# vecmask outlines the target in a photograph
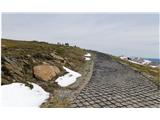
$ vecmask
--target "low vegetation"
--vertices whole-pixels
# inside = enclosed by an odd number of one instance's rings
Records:
[[[76,89],[65,88],[61,88],[55,81],[58,77],[66,73],[67,72],[63,69],[63,65],[64,66],[73,70],[80,73],[83,77],[83,72],[84,70],[86,75],[89,71],[85,72],[87,66],[87,70],[90,69],[89,61],[86,61],[84,55],[88,52],[84,49],[82,49],[76,46],[71,46],[67,43],[64,44],[60,43],[54,44],[50,44],[45,42],[31,41],[24,41],[4,39],[1,39],[2,49],[2,53],[1,57],[2,61],[2,69],[1,67],[2,73],[2,79],[1,84],[4,85],[17,82],[24,83],[24,84],[32,89],[34,87],[29,83],[35,83],[43,88],[45,91],[50,93],[50,97],[49,98],[46,102],[41,105],[41,107],[66,107],[69,105],[70,101],[68,94],[72,94],[70,92],[75,90]],[[60,69],[60,74],[55,76],[52,80],[46,81],[41,80],[36,77],[34,73],[34,69],[32,69],[36,66],[42,65],[44,64],[48,64],[51,66],[58,66],[56,67]],[[80,84],[74,88],[78,89],[79,85]]]
[[[1,84],[9,84],[15,82],[20,82],[24,83],[29,86],[28,82],[33,82],[40,85],[42,87],[48,92],[53,91],[53,89],[58,86],[51,81],[44,82],[39,80],[34,76],[33,71],[33,67],[37,65],[40,65],[46,63],[51,65],[56,66],[60,69],[61,73],[58,75],[60,76],[66,73],[65,72],[63,68],[63,66],[67,67],[73,70],[78,72],[81,68],[82,66],[85,62],[84,55],[86,52],[86,50],[80,48],[75,46],[69,46],[69,44],[50,44],[45,42],[31,41],[21,41],[17,40],[1,39],[2,49],[2,53],[1,57],[2,61],[2,69],[1,67],[2,73],[2,79]],[[57,76],[53,79],[55,79],[59,76]]]
[[[78,47],[74,46],[69,46],[69,44],[68,43],[62,44],[50,44],[46,42],[30,41],[21,41],[5,39],[2,39],[2,57],[3,55],[5,56],[17,58],[22,57],[31,56],[35,57],[39,57],[39,59],[42,59],[45,57],[49,59],[50,59],[49,53],[55,53],[60,56],[67,59],[69,62],[70,63],[73,65],[74,64],[73,68],[76,70],[78,70],[78,67],[82,64],[80,63],[84,62],[82,58],[82,57],[85,53],[85,50],[82,49]],[[72,65],[67,64],[66,63],[67,67],[70,67]],[[46,57],[45,55],[46,53]],[[44,57],[43,56],[44,54]]]
[[[160,68],[153,68],[147,65],[141,65],[129,62],[130,61],[120,59],[119,57],[112,56],[113,59],[123,64],[127,65],[133,69],[141,73],[145,76],[151,79],[152,79],[153,82],[160,87]]]

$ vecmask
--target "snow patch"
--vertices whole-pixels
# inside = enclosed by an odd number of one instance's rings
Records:
[[[91,55],[92,54],[88,53],[83,56],[87,57],[91,57]]]
[[[128,59],[129,62],[137,64],[142,65],[141,63],[135,61],[129,60]]]
[[[127,60],[128,60],[128,57],[124,56],[121,56],[120,59]]]
[[[4,107],[38,107],[44,102],[45,102],[46,99],[49,98],[49,93],[45,92],[40,86],[34,83],[30,83],[33,85],[33,89],[28,88],[30,87],[25,86],[25,84],[21,83],[11,83],[13,84],[3,85],[0,87],[2,96],[1,101],[1,106]]]
[[[150,66],[150,67],[155,68],[157,68],[157,66],[151,65]]]
[[[91,54],[89,53],[88,53],[84,55],[86,61],[87,61],[91,60],[90,56],[91,58]]]
[[[141,63],[143,64],[147,64],[147,65],[151,63],[151,61],[147,60],[145,60]]]
[[[152,64],[152,61],[141,58],[135,57],[131,58],[124,56],[120,56],[120,59],[128,61],[135,64],[146,66],[147,65],[153,68],[154,68],[158,67],[150,64]]]
[[[91,61],[91,58],[85,57],[85,60],[89,61],[90,59]]]
[[[76,83],[76,79],[82,75],[77,72],[71,70],[63,66],[63,67],[68,73],[63,76],[60,77],[55,80],[56,83],[57,81],[58,85],[62,86],[60,87],[65,87],[70,85],[74,83],[75,81]]]

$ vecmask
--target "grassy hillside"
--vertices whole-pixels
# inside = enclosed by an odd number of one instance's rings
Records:
[[[69,46],[69,44],[50,44],[45,42],[31,41],[21,41],[17,40],[1,39],[2,51],[1,57],[2,61],[2,66],[1,70],[2,75],[1,84],[3,85],[18,82],[23,83],[31,88],[33,88],[33,86],[29,83],[32,82],[37,84],[40,86],[46,91],[50,93],[50,97],[49,98],[41,107],[64,107],[70,104],[70,100],[74,91],[79,90],[83,85],[86,81],[85,80],[91,78],[87,76],[89,75],[90,77],[93,65],[93,61],[86,61],[84,56],[87,52],[87,51],[78,47],[74,46]],[[37,78],[34,74],[34,66],[41,65],[46,63],[53,66],[57,66],[60,70],[60,74],[48,81],[44,81]],[[66,71],[64,71],[63,66],[67,67],[75,71],[79,72],[82,76],[73,84],[65,88],[60,87],[54,80],[55,80],[60,76],[66,73]]]
[[[6,39],[2,39],[2,57],[3,55],[5,56],[18,58],[19,57],[24,57],[29,56],[27,55],[34,56],[39,55],[39,59],[43,59],[44,57],[42,56],[46,54],[45,58],[46,57],[47,59],[47,55],[50,53],[57,53],[55,54],[64,58],[68,59],[69,62],[75,64],[73,69],[78,70],[79,65],[83,62],[83,57],[81,57],[85,54],[85,50],[82,49],[78,47],[74,47],[66,45],[64,45],[58,44],[60,45],[54,44],[50,44],[45,42],[29,41],[19,41]],[[66,66],[70,67],[69,65]],[[49,55],[48,58],[49,60]]]
[[[47,91],[52,91],[57,85],[51,82],[52,81],[44,82],[36,79],[34,75],[33,74],[33,67],[44,63],[49,63],[50,65],[54,65],[58,67],[61,71],[61,75],[65,73],[64,69],[61,67],[65,66],[73,70],[78,71],[80,70],[83,65],[86,61],[84,59],[84,55],[86,52],[85,50],[75,46],[69,46],[67,43],[66,45],[60,44],[50,44],[45,42],[29,41],[21,41],[5,39],[1,39],[2,49],[2,53],[1,57],[2,61],[2,69],[1,67],[2,73],[2,84],[9,84],[15,82],[21,82],[27,84],[29,83],[27,82],[35,82],[41,86]],[[58,76],[54,78],[55,80]],[[53,57],[52,53],[53,54],[55,55]]]

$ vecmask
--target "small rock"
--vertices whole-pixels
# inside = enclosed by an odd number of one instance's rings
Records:
[[[68,64],[72,67],[76,67],[74,63],[72,62],[68,62]]]
[[[64,58],[53,53],[49,54],[56,59],[63,61],[64,59]]]
[[[7,46],[3,44],[0,46],[5,47]]]
[[[10,74],[14,74],[15,73],[20,76],[23,76],[22,69],[22,68],[18,66],[15,62],[11,61],[9,62],[11,63],[5,62],[4,61],[3,70],[4,70],[10,73]]]
[[[46,62],[41,62],[44,64],[49,64]]]
[[[6,56],[2,56],[2,58],[1,56],[2,62],[6,62],[5,61],[9,63],[12,63],[12,61],[8,58]]]
[[[48,81],[53,79],[54,77],[60,73],[60,71],[58,67],[49,65],[50,64],[43,64],[41,65],[36,66],[33,68],[33,72],[36,78],[40,79],[44,81]]]
[[[30,57],[32,56],[28,54],[27,57],[31,58]]]

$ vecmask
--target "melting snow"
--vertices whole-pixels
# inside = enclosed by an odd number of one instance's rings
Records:
[[[58,85],[62,86],[60,87],[65,87],[70,85],[74,83],[75,82],[77,78],[81,76],[82,75],[77,72],[71,70],[65,67],[63,67],[68,73],[63,76],[60,77],[55,80],[56,83],[57,81]]]
[[[128,57],[123,56],[119,57],[124,60],[128,60]]]
[[[91,58],[85,57],[85,60],[88,60],[86,61],[91,60]]]
[[[32,83],[33,87],[33,89],[31,89],[23,84],[24,83],[14,83],[7,85],[3,85],[0,87],[2,95],[1,102],[1,106],[4,107],[38,107],[49,97],[49,93],[45,92],[41,87],[36,84]]]
[[[91,57],[91,55],[92,54],[88,53],[83,56],[87,57]]]
[[[148,60],[145,60],[141,63],[144,64],[150,64],[152,62]]]
[[[152,68],[156,68],[158,66],[150,65]]]
[[[85,56],[85,60],[89,61],[90,60],[91,60],[90,56],[91,58],[91,54],[89,53],[88,53],[83,56]]]
[[[148,65],[153,68],[155,68],[159,66],[149,65],[153,62],[152,61],[143,59],[143,61],[137,62],[139,61],[129,60],[128,57],[122,56],[121,55],[120,59],[126,60],[132,63],[139,64],[140,65],[144,65],[142,66],[147,65]]]
[[[129,60],[128,59],[129,62],[137,64],[142,65],[142,64],[135,61]]]

